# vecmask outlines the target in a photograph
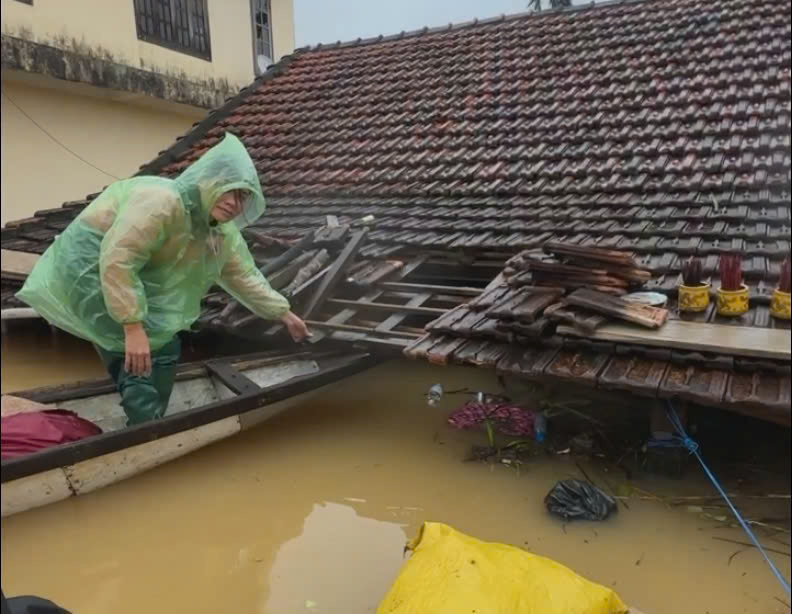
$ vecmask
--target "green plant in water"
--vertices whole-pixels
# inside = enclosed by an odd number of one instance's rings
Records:
[[[495,437],[495,433],[492,421],[490,418],[484,420],[484,423],[487,434],[488,442],[490,449],[496,449]]]

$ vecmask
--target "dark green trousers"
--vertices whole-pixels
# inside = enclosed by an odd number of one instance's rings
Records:
[[[127,427],[155,419],[162,418],[166,411],[172,391],[181,350],[181,343],[179,337],[175,337],[168,344],[151,353],[152,371],[149,376],[138,376],[130,374],[125,370],[125,353],[110,352],[95,346],[109,375],[113,380],[122,399],[121,404],[127,416]]]

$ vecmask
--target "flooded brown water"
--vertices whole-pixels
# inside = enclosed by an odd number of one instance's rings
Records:
[[[506,467],[462,462],[473,442],[484,443],[481,433],[460,433],[447,426],[444,419],[460,398],[446,397],[439,408],[427,407],[422,394],[437,380],[448,388],[467,386],[498,390],[492,373],[395,361],[330,387],[320,397],[256,429],[99,492],[7,518],[2,521],[2,586],[6,595],[35,594],[50,598],[77,614],[161,612],[232,612],[264,614],[352,614],[372,612],[400,569],[404,542],[427,520],[444,522],[482,539],[515,544],[557,560],[590,579],[614,588],[625,601],[646,613],[752,614],[789,611],[777,599],[788,600],[755,550],[711,539],[715,536],[745,541],[744,534],[682,507],[669,508],[656,501],[634,499],[606,522],[563,524],[547,515],[541,501],[556,480],[581,475],[569,456],[536,459],[519,473]],[[3,337],[2,383],[4,391],[64,381],[101,373],[90,349],[63,336],[52,346],[45,337],[32,344],[29,335]],[[709,494],[713,491],[693,466],[684,480],[646,478],[634,484],[657,494]],[[762,514],[789,516],[788,499]],[[789,557],[771,555],[788,578],[790,571]],[[767,544],[788,552],[788,533]]]

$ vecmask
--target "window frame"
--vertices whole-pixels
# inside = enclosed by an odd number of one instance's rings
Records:
[[[132,0],[136,31],[138,40],[210,62],[212,61],[212,47],[210,23],[208,7],[208,0],[184,0],[185,5],[195,2],[200,2],[203,8],[203,12],[206,42],[206,47],[205,51],[182,45],[176,41],[165,39],[158,35],[148,34],[142,31],[139,20],[146,17],[147,13],[139,13],[138,6],[143,5],[144,9],[154,10],[154,4],[163,0]],[[172,20],[175,13],[175,0],[166,0],[170,9]],[[190,14],[188,9],[187,14],[187,28],[190,29]]]
[[[257,26],[256,17],[256,5],[258,0],[250,0],[251,28],[252,57],[253,61],[254,75],[259,76],[264,75],[267,69],[260,69],[258,64],[257,41],[257,35],[256,30]],[[275,64],[274,41],[274,37],[272,19],[272,4],[271,0],[263,0],[266,5],[266,13],[268,17],[268,23],[269,45],[271,55],[270,59],[271,63]]]

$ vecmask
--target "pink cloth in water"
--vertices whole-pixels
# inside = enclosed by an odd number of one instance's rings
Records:
[[[0,455],[3,460],[33,453],[54,446],[75,441],[102,433],[102,428],[68,410],[46,410],[34,412],[19,413],[3,417],[0,426]]]

